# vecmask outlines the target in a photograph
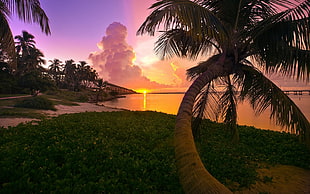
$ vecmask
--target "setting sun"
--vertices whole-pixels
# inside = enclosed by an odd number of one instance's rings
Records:
[[[145,89],[137,89],[139,90],[134,90],[138,93],[145,93],[143,94],[149,93],[149,90]]]

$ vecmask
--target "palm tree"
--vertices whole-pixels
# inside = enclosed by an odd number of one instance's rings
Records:
[[[77,80],[79,80],[79,82],[78,84],[86,88],[88,87],[97,80],[98,75],[96,71],[87,64],[88,63],[84,61],[80,61],[80,62],[77,67]]]
[[[76,88],[76,82],[78,82],[77,78],[76,77],[77,68],[75,62],[74,64],[74,60],[70,59],[72,60],[66,60],[65,63],[63,71],[64,75],[64,81],[68,89],[72,90],[73,92]]]
[[[16,43],[17,62],[17,71],[16,71],[18,75],[22,75],[26,73],[31,71],[35,71],[40,70],[38,71],[42,72],[46,70],[41,66],[46,63],[44,59],[43,60],[44,55],[43,54],[40,50],[36,48],[34,39],[35,37],[31,34],[26,31],[22,31],[22,35],[15,36],[15,39],[19,40]]]
[[[31,34],[26,31],[22,31],[22,35],[18,35],[13,38],[17,40],[16,45],[16,53],[22,57],[26,57],[26,56],[30,55],[30,51],[28,51],[32,48],[35,48],[35,44],[36,42],[34,40],[35,37]]]
[[[98,78],[100,79],[96,79],[93,83],[95,84],[95,86],[99,87],[96,90],[96,97],[95,102],[98,103],[100,98],[101,101],[103,98],[104,93],[103,88],[105,88],[108,82],[107,81],[103,81],[103,79],[102,78]]]
[[[58,59],[53,59],[55,60],[50,60],[48,61],[52,63],[49,66],[49,72],[52,76],[55,81],[57,86],[59,87],[60,85],[62,65],[62,61],[61,61]]]
[[[42,31],[46,34],[50,34],[49,20],[43,9],[41,7],[39,0],[25,0],[21,1],[13,0],[0,0],[0,27],[1,25],[0,32],[0,48],[8,54],[13,61],[15,57],[15,48],[13,36],[9,24],[8,19],[15,14],[17,15],[19,19],[25,22],[32,23],[36,23],[40,25]],[[11,63],[15,65],[16,68],[16,61]]]
[[[188,70],[188,75],[195,80],[186,92],[179,108],[176,121],[175,132],[175,154],[180,180],[186,193],[230,193],[228,189],[216,180],[205,168],[196,149],[192,133],[192,114],[194,105],[204,91],[207,95],[208,85],[218,79],[224,79],[227,90],[221,100],[226,101],[225,108],[227,123],[234,124],[236,119],[234,91],[232,79],[240,85],[242,99],[248,99],[256,111],[263,112],[267,107],[271,107],[271,117],[275,119],[278,124],[288,127],[306,140],[309,146],[310,126],[309,122],[294,103],[273,83],[258,69],[270,72],[280,73],[300,79],[309,80],[310,64],[309,0],[301,2],[297,0],[166,0],[159,0],[149,8],[154,9],[139,29],[137,34],[147,34],[154,35],[159,28],[163,27],[163,32],[156,43],[155,51],[164,58],[176,56],[195,59],[199,56],[211,56],[196,66]]]

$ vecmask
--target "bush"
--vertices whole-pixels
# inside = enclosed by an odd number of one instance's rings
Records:
[[[56,109],[53,104],[50,100],[44,97],[40,96],[35,96],[37,97],[32,97],[24,100],[15,104],[15,107],[29,108],[36,109],[53,110],[55,111]]]
[[[0,128],[0,193],[134,193],[182,193],[175,164],[174,151],[173,131],[175,123],[175,116],[162,113],[150,112],[139,112],[122,111],[118,112],[92,112],[61,115],[55,118],[44,120],[37,125],[22,124],[9,130]],[[201,158],[209,172],[217,179],[233,191],[248,187],[259,178],[255,170],[261,166],[277,164],[292,165],[310,169],[310,153],[304,144],[300,144],[297,137],[284,133],[261,130],[250,127],[240,127],[240,143],[237,145],[230,143],[230,135],[222,130],[223,124],[206,121],[202,123],[202,140],[197,143]],[[267,183],[272,181],[272,177],[265,176],[262,180]]]
[[[56,118],[45,120],[37,125],[20,125],[9,130],[0,130],[0,193],[122,193],[182,193],[181,185],[179,184],[174,161],[173,135],[174,117],[165,114],[148,112],[126,112],[122,112],[65,114]]]

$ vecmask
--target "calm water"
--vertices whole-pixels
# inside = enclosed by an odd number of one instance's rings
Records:
[[[184,94],[133,94],[125,96],[127,98],[121,98],[106,102],[102,103],[106,106],[112,107],[121,108],[132,110],[140,110],[144,111],[146,110],[150,110],[172,114],[177,114],[178,108],[182,99]],[[262,114],[258,116],[252,111],[252,109],[248,103],[244,102],[238,104],[238,124],[243,125],[256,126],[254,127],[265,129],[270,129],[280,131],[285,130],[280,127],[275,125],[269,118],[269,110],[267,110]],[[289,96],[301,110],[304,113],[308,120],[310,120],[310,95],[306,94],[302,95],[293,95],[289,95]]]

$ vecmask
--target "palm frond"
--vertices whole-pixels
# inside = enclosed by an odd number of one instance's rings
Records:
[[[192,129],[193,135],[195,139],[200,138],[200,127],[204,114],[204,110],[206,110],[207,101],[210,87],[211,84],[209,82],[202,90],[202,92],[197,96],[195,100],[197,102],[194,104],[193,111],[192,115],[193,113]]]
[[[15,69],[17,66],[16,56],[15,51],[15,46],[14,41],[11,30],[8,23],[8,16],[10,15],[10,11],[6,5],[1,1],[0,2],[0,49],[2,49],[10,58],[10,59],[9,63],[11,68]]]
[[[275,120],[276,124],[284,127],[285,126],[289,128],[291,132],[302,135],[309,134],[310,127],[310,123],[301,111],[289,97],[278,87],[270,80],[264,76],[261,72],[254,68],[249,66],[243,66],[243,77],[244,83],[241,91],[241,95],[242,99],[248,99],[257,114],[259,114],[266,110],[269,106],[271,109],[270,118]]]
[[[152,36],[156,33],[155,32],[161,27],[162,23],[164,31],[177,28],[190,32],[190,36],[195,38],[199,41],[205,39],[205,37],[210,37],[210,39],[215,39],[219,42],[223,42],[226,37],[226,32],[223,26],[213,13],[199,4],[199,1],[181,0],[162,0],[153,4],[149,9],[154,9],[137,31],[137,35],[148,34]]]
[[[217,92],[215,88],[214,87],[214,82],[212,81],[208,83],[207,84],[196,97],[195,102],[193,109],[193,117],[192,128],[194,137],[199,138],[200,134],[200,130],[199,129],[202,119],[207,118],[213,120],[217,120],[219,115],[218,106],[218,101],[219,97]]]
[[[219,100],[220,109],[222,110],[222,116],[224,123],[228,124],[229,126],[238,124],[237,123],[237,113],[236,108],[237,110],[236,100],[237,102],[236,96],[236,92],[234,87],[232,84],[229,76],[225,76],[227,77],[222,78],[224,82],[226,87]]]
[[[309,17],[310,5],[310,1],[304,1],[303,3],[287,10],[281,12],[257,24],[256,27],[250,30],[253,36],[254,50],[257,50],[261,60],[262,60],[267,70],[275,72],[281,72],[287,75],[293,76],[299,79],[309,80],[310,74],[310,21]]]
[[[162,59],[168,58],[172,58],[173,56],[182,57],[188,56],[188,57],[192,59],[196,59],[199,55],[205,55],[216,49],[220,52],[220,50],[217,45],[207,38],[201,41],[199,41],[191,36],[190,37],[190,32],[180,29],[174,29],[163,33],[158,39],[155,44],[155,53],[161,56]]]
[[[230,75],[228,75],[222,78],[226,87],[222,95],[219,100],[219,108],[221,111],[223,120],[226,125],[227,129],[230,130],[232,137],[232,142],[234,143],[238,143],[239,141],[239,134],[237,126],[237,101],[236,94],[237,96],[236,90],[231,80],[231,79]]]
[[[6,4],[7,4],[10,11],[18,16],[22,21],[30,23],[36,23],[40,25],[42,31],[47,35],[51,33],[49,25],[49,20],[46,14],[42,8],[41,9],[40,1],[38,0],[6,0]]]
[[[204,72],[208,70],[209,66],[210,66],[215,63],[219,61],[222,56],[221,54],[218,54],[211,57],[207,60],[199,63],[198,65],[191,68],[187,70],[187,75],[188,79],[192,80],[194,79]]]

